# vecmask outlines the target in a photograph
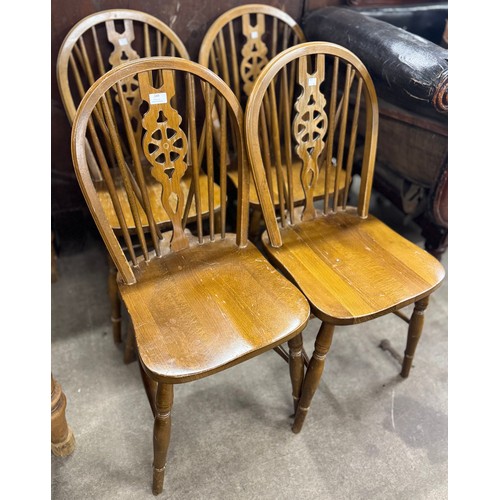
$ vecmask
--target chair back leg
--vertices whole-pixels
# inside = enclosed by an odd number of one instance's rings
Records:
[[[411,369],[415,351],[421,335],[424,323],[424,312],[428,305],[430,296],[428,296],[416,302],[414,308],[410,321],[408,331],[407,341],[401,373],[400,373],[403,378],[407,378]]]

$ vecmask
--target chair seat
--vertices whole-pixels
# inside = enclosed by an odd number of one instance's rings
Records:
[[[310,302],[312,310],[321,320],[341,324],[359,323],[406,306],[427,295],[439,286],[445,275],[444,267],[427,252],[394,231],[373,216],[362,220],[351,206],[346,211],[319,217],[311,221],[281,229],[283,247],[271,248],[266,231],[262,237],[266,254],[299,287]]]
[[[161,229],[170,226],[170,218],[164,209],[161,200],[162,187],[160,183],[150,179],[151,190],[149,190],[152,213],[154,218],[158,223]],[[111,198],[104,182],[97,184],[96,189],[104,210],[112,227],[117,233],[121,233],[121,229],[118,218],[114,209]],[[129,204],[125,188],[122,184],[115,187],[128,229],[134,231],[135,225]],[[203,214],[208,214],[209,210],[208,185],[208,177],[200,172],[199,178],[200,186],[201,209]],[[214,210],[219,212],[221,195],[219,186],[214,182]],[[181,182],[182,189],[184,194],[184,203],[186,203],[188,195],[191,177],[185,176]],[[193,197],[193,201],[188,216],[188,223],[196,220],[196,209]],[[147,215],[139,205],[139,211],[142,224],[144,228],[148,227]]]
[[[298,205],[302,204],[305,198],[301,182],[301,178],[302,160],[297,160],[292,163],[293,181],[293,194],[294,204]],[[319,173],[317,182],[314,191],[314,199],[321,199],[324,195],[325,169],[321,168]],[[274,165],[271,167],[272,177],[272,198],[276,206],[279,206],[279,199],[277,177],[276,169]],[[251,204],[255,206],[260,205],[253,177],[251,176],[249,199]],[[331,195],[334,191],[335,173],[335,166],[331,170],[329,182],[329,192]],[[227,174],[236,187],[238,187],[238,171],[231,170]],[[340,170],[339,189],[341,192],[345,187],[346,174],[344,170]],[[288,181],[284,169],[284,181],[286,189],[288,189]]]
[[[200,378],[238,363],[286,341],[302,329],[309,318],[310,309],[307,300],[292,284],[276,271],[251,242],[243,249],[236,245],[235,236],[231,234],[224,239],[198,245],[195,239],[189,248],[141,263],[136,270],[137,283],[133,285],[120,285],[120,291],[134,326],[139,357],[148,374],[156,380],[169,383],[180,383]]]

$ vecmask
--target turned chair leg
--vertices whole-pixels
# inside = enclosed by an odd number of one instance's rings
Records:
[[[116,345],[121,343],[121,300],[116,279],[117,277],[117,269],[108,254],[108,265],[109,269],[108,278],[108,292],[111,305],[111,318],[113,334],[113,338]]]
[[[400,375],[404,378],[407,378],[411,369],[414,355],[418,343],[422,332],[424,321],[424,312],[428,305],[430,296],[428,296],[416,302],[414,308],[410,321],[408,331],[407,341],[402,368]]]
[[[153,476],[153,483],[152,490],[154,495],[160,494],[163,490],[164,479],[167,453],[170,439],[171,423],[171,410],[173,402],[173,384],[158,383],[156,398],[156,407],[154,427],[154,435],[153,439],[154,449]]]
[[[331,345],[334,331],[334,325],[323,321],[316,339],[314,352],[309,362],[302,387],[302,390],[292,429],[293,433],[299,433],[301,430],[315,392],[319,385],[325,362],[325,359]]]
[[[304,375],[304,359],[302,350],[303,346],[302,333],[296,336],[288,341],[289,351],[289,369],[292,387],[292,392],[294,407],[294,415],[296,413],[300,397]]]
[[[51,374],[51,450],[54,455],[61,457],[70,455],[74,451],[75,445],[75,439],[71,428],[68,426],[65,414],[66,406],[66,397],[60,385]]]

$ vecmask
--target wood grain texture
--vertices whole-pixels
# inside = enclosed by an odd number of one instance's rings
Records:
[[[296,411],[294,421],[292,428],[292,432],[299,433],[302,427],[310,407],[311,402],[316,391],[319,385],[324,368],[326,357],[331,346],[334,330],[334,325],[330,323],[322,322],[321,326],[316,338],[314,351],[307,369],[307,375],[304,379],[301,389],[301,394],[296,406]]]
[[[69,119],[72,123],[78,105],[85,92],[96,79],[110,69],[131,60],[152,55],[176,55],[189,60],[189,55],[183,43],[176,33],[161,20],[145,12],[129,9],[108,9],[87,16],[74,25],[65,38],[60,48],[57,61],[57,78],[61,97]],[[138,109],[143,101],[140,95],[138,81],[132,77],[127,81],[123,81],[120,88],[127,111],[129,121],[136,123],[134,133],[140,149],[140,142],[142,137],[141,116]],[[109,217],[113,220],[112,227],[124,234],[116,213],[116,204],[112,201],[108,185],[104,183],[95,159],[88,155],[89,162],[96,164],[92,170],[94,178],[100,183],[98,187],[105,209],[109,211]],[[160,187],[152,190],[152,205],[156,208],[155,219],[165,226],[172,224],[171,216],[167,214],[157,196],[162,191]],[[117,190],[118,199],[128,228],[132,228],[134,224],[130,203],[126,202],[125,185],[119,183]],[[148,231],[148,222],[143,209],[138,207],[144,230]],[[89,46],[87,57],[76,57],[81,46]],[[123,31],[118,32],[117,23],[123,22]],[[119,102],[118,95],[113,99],[109,99],[107,103]],[[188,222],[192,222],[193,216],[191,208]],[[78,93],[75,88],[75,83],[79,84]],[[75,59],[80,60],[80,64],[75,63]],[[205,199],[206,211],[208,205]],[[217,211],[221,205],[216,205]]]
[[[242,56],[242,61],[240,69],[244,92],[249,95],[253,87],[255,81],[263,67],[268,63],[268,49],[262,38],[265,31],[265,19],[261,12],[256,15],[256,22],[253,26],[250,21],[250,15],[245,13],[242,17],[243,31],[246,41],[241,50]]]
[[[120,344],[122,340],[121,335],[121,325],[122,321],[121,312],[121,301],[118,290],[117,279],[117,270],[108,253],[107,257],[108,263],[108,292],[111,308],[111,318],[113,337],[114,342],[116,345]]]
[[[153,379],[171,383],[185,382],[208,375],[258,354],[263,350],[285,342],[303,329],[308,319],[309,307],[304,297],[270,265],[260,252],[249,242],[245,248],[238,248],[234,235],[228,234],[225,239],[207,244],[208,237],[203,245],[193,245],[188,249],[153,260],[148,264],[142,263],[135,271],[136,285],[120,285],[120,292],[134,325],[139,355],[147,372]]]
[[[400,374],[403,378],[407,378],[411,369],[414,355],[423,329],[424,321],[424,314],[429,302],[429,296],[425,296],[422,300],[416,302],[414,308],[412,315],[410,319],[407,338],[407,342],[402,365],[402,369]]]
[[[362,322],[403,307],[431,293],[441,282],[444,277],[444,270],[441,264],[424,250],[395,232],[372,215],[365,219],[360,218],[352,206],[344,212],[318,217],[314,220],[281,230],[282,247],[273,248],[266,233],[263,238],[266,253],[272,261],[289,276],[309,299],[314,314],[321,319],[339,324],[350,324]]]
[[[257,77],[260,72],[248,68],[261,65],[261,58],[263,54],[271,58],[276,55],[277,47],[273,50],[269,50],[268,43],[272,38],[271,29],[277,29],[277,25],[270,27],[274,19],[279,20],[279,28],[282,34],[285,26],[290,29],[284,32],[289,36],[294,35],[298,38],[299,43],[305,41],[305,38],[299,24],[284,10],[274,6],[263,4],[247,4],[227,10],[214,20],[206,31],[199,50],[198,61],[205,66],[210,67],[210,52],[214,47],[216,41],[220,34],[226,32],[230,41],[228,53],[232,53],[231,57],[233,60],[228,61],[229,68],[233,66],[234,58],[240,67],[239,76],[250,72]],[[253,49],[258,51],[259,57],[252,58],[252,65],[246,52]],[[255,30],[251,30],[250,16],[258,17]],[[282,40],[281,49],[288,48],[289,40]],[[237,35],[244,34],[239,39],[240,43],[236,43],[235,31]],[[227,82],[234,89],[236,82]],[[266,41],[262,40],[264,33],[268,35]],[[242,61],[245,61],[243,65],[247,70],[241,69]],[[245,53],[241,52],[245,46]],[[229,35],[231,30],[234,36]],[[257,35],[251,34],[257,31]]]
[[[142,143],[144,155],[151,166],[151,175],[162,185],[161,196],[161,202],[171,221],[173,234],[171,245],[174,250],[179,250],[188,246],[182,223],[185,196],[181,186],[181,181],[187,169],[186,156],[188,149],[187,137],[181,127],[182,117],[172,105],[176,95],[173,75],[172,71],[162,70],[160,76],[162,84],[153,86],[149,81],[151,76],[143,72],[138,75],[141,98],[150,105],[142,117],[142,123],[145,133]],[[161,92],[166,96],[165,102],[157,103],[150,96]]]
[[[301,394],[303,378],[304,378],[304,368],[303,345],[302,334],[299,334],[288,341],[289,351],[289,356],[284,358],[289,364],[290,377],[292,385],[292,394],[294,405],[294,412],[296,412]]]

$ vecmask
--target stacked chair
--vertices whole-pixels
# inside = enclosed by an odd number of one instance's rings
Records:
[[[320,380],[336,325],[356,324],[393,312],[409,323],[401,376],[408,377],[430,296],[444,279],[444,268],[434,257],[400,235],[369,213],[378,131],[377,99],[370,75],[355,53],[329,42],[306,42],[297,23],[281,10],[252,3],[226,12],[209,28],[200,49],[199,62],[191,61],[180,39],[160,21],[146,14],[125,10],[102,11],[79,22],[68,35],[61,48],[58,63],[58,82],[72,128],[71,144],[73,164],[81,190],[109,254],[113,270],[110,282],[114,324],[119,324],[121,300],[130,317],[142,380],[153,414],[153,494],[162,492],[170,434],[174,385],[207,377],[273,349],[288,361],[294,408],[293,432],[301,430]],[[312,313],[322,322],[310,360],[303,349],[302,333]],[[361,181],[356,204],[351,190],[354,165],[360,165]],[[399,311],[412,303],[415,307],[410,319]],[[104,55],[102,41],[112,45],[111,53]],[[120,340],[119,328],[115,330],[115,342]],[[260,237],[261,220],[266,228]]]

